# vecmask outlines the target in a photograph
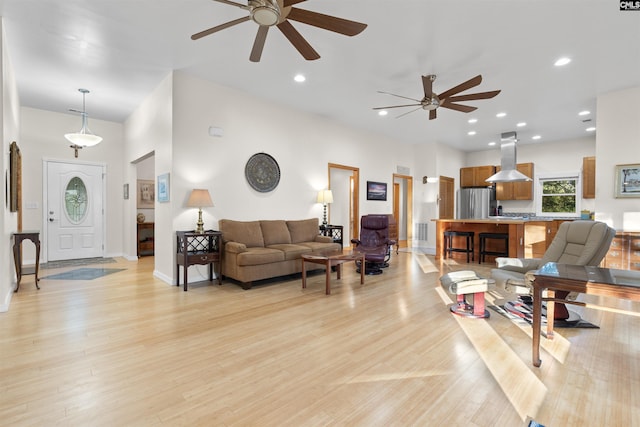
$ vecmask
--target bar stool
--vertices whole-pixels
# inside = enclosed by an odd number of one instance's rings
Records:
[[[444,232],[444,257],[446,260],[447,254],[451,259],[452,252],[462,252],[467,254],[467,263],[469,263],[469,259],[471,254],[471,260],[474,261],[474,232],[466,231],[456,231],[448,230]],[[453,243],[454,237],[465,237],[466,243],[466,248],[459,248],[453,247]]]
[[[485,261],[485,256],[488,255],[509,257],[509,235],[506,233],[494,233],[484,232],[479,234],[479,264]],[[491,251],[486,248],[487,239],[501,240],[504,241],[504,251]]]

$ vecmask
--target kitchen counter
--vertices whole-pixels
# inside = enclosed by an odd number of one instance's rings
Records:
[[[457,231],[473,231],[475,235],[475,250],[474,257],[477,261],[479,247],[478,234],[482,232],[505,233],[509,235],[509,257],[541,257],[544,253],[553,236],[553,219],[533,220],[522,217],[518,219],[511,217],[496,217],[489,219],[435,219],[436,225],[436,260],[443,259],[444,251],[444,240],[443,233],[448,230]]]

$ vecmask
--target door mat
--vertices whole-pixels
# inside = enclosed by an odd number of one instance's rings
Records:
[[[532,324],[533,310],[532,305],[526,303],[519,299],[518,300],[506,302],[504,305],[498,306],[490,306],[488,307],[501,315],[519,324]],[[554,328],[585,328],[598,329],[600,327],[582,319],[577,313],[569,310],[570,316],[568,320],[556,320],[554,323]],[[546,316],[546,307],[543,303],[543,308],[542,325],[546,325],[547,321]]]
[[[70,271],[62,273],[56,274],[50,276],[42,277],[42,279],[59,280],[91,280],[122,271],[126,269],[93,268],[81,268]]]
[[[73,266],[81,266],[95,264],[116,263],[116,260],[112,258],[95,257],[93,258],[88,258],[67,260],[55,261],[51,261],[46,263],[40,264],[40,269],[46,269],[61,268]]]

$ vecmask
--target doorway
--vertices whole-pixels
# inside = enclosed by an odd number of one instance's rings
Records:
[[[439,212],[438,219],[454,219],[454,186],[455,182],[454,178],[443,176],[439,176],[439,182],[438,209]]]
[[[328,163],[328,175],[329,189],[332,190],[334,202],[329,205],[329,223],[333,225],[343,225],[343,245],[350,242],[352,238],[359,238],[359,168],[343,165]]]
[[[407,175],[393,174],[393,213],[398,229],[398,243],[399,247],[407,247],[412,244],[413,234],[413,221],[412,217],[413,207],[413,178]]]
[[[104,253],[104,237],[105,227],[104,208],[105,182],[104,178],[106,169],[105,164],[71,163],[56,161],[44,161],[43,166],[43,176],[47,176],[47,183],[43,190],[45,205],[43,211],[44,233],[46,253],[44,259],[48,261],[54,261],[98,257],[102,257]]]

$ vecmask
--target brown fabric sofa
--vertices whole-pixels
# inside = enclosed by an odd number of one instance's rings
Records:
[[[319,222],[317,218],[300,220],[276,220],[238,221],[226,219],[219,220],[219,229],[222,233],[223,246],[222,255],[222,275],[240,281],[243,289],[250,289],[253,281],[292,274],[301,272],[301,255],[311,253],[318,254],[342,250],[339,243],[333,243],[331,237],[319,235]],[[314,264],[309,269],[320,269],[324,267]]]

